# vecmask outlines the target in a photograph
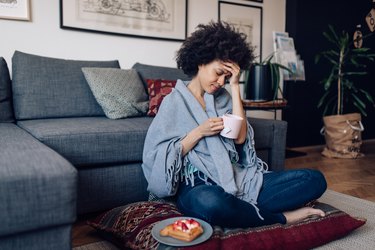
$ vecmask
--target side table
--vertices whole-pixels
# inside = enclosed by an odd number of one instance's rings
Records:
[[[278,99],[265,102],[258,102],[244,99],[243,101],[242,99],[243,108],[246,110],[266,110],[264,111],[270,110],[274,112],[274,119],[276,119],[276,110],[281,110],[287,108],[287,100],[283,99]]]

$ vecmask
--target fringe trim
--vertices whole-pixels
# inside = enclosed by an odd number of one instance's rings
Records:
[[[174,195],[176,194],[179,182],[180,176],[179,174],[181,170],[183,165],[182,156],[182,145],[179,143],[177,148],[178,152],[175,157],[173,163],[166,168],[166,182],[168,193],[172,194],[170,195]]]
[[[250,134],[250,143],[247,143],[250,156],[250,161],[252,166],[256,166],[258,171],[267,172],[269,168],[267,163],[262,160],[258,157],[257,157],[255,148],[254,131],[252,127],[250,126],[248,126],[248,130]]]
[[[181,182],[185,181],[185,184],[189,186],[189,182],[192,187],[194,187],[195,183],[194,184],[195,179],[194,175],[193,168],[195,168],[190,162],[187,157],[185,157],[183,163],[183,170],[180,172]],[[197,170],[197,176],[200,180],[204,181],[206,185],[211,185],[213,184],[208,181],[208,176],[206,175],[198,169]]]

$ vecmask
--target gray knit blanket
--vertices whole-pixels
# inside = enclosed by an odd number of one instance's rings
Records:
[[[231,113],[232,109],[231,95],[224,87],[214,94],[205,94],[204,98],[206,105],[205,111],[187,87],[189,82],[178,80],[175,89],[168,95],[164,99],[155,118],[150,126],[145,140],[142,166],[144,174],[148,182],[148,191],[161,198],[175,195],[181,180],[194,186],[194,179],[191,166],[198,169],[202,180],[209,178],[219,185],[227,192],[234,195],[243,200],[255,205],[263,179],[263,173],[268,168],[265,162],[257,157],[254,147],[254,132],[249,123],[246,141],[241,145],[235,145],[233,139],[225,138],[219,135],[205,137],[190,151],[183,158],[181,141],[188,133],[211,117],[219,117],[226,113]]]

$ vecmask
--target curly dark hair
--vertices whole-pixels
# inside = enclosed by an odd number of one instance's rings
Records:
[[[200,24],[198,25],[196,30],[183,43],[181,47],[177,52],[176,57],[177,67],[181,69],[189,76],[194,76],[197,74],[199,65],[207,64],[215,60],[228,61],[232,61],[239,64],[240,69],[248,69],[254,58],[254,49],[250,44],[246,42],[246,34],[237,31],[229,24],[225,22],[215,22],[211,21],[208,25]]]

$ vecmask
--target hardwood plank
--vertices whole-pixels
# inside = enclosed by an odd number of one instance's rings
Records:
[[[375,168],[374,164],[375,160],[375,140],[368,140],[363,142],[361,150],[365,155],[363,157],[355,159],[337,159],[327,158],[321,155],[321,152],[325,146],[317,146],[294,148],[291,149],[293,150],[306,153],[306,155],[293,158],[286,159],[286,169],[310,168],[320,170],[326,178],[328,184],[328,188],[335,191],[371,201],[375,201]]]

